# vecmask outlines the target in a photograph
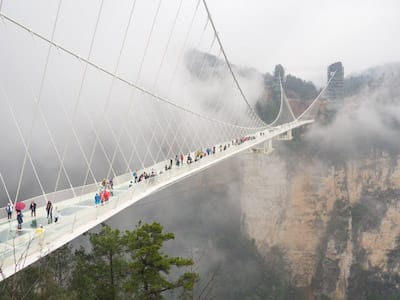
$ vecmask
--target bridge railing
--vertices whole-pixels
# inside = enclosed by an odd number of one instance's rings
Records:
[[[96,184],[91,184],[83,186],[79,186],[58,191],[49,193],[45,195],[41,195],[30,198],[25,200],[17,201],[25,203],[25,208],[23,212],[29,211],[29,205],[33,200],[37,205],[37,210],[41,207],[45,207],[48,200],[50,200],[53,204],[73,198],[82,196],[86,194],[95,192],[98,188],[98,183],[94,183]],[[6,218],[7,214],[4,206],[0,210],[0,218]],[[12,212],[15,214],[15,211]]]
[[[59,222],[46,225],[42,233],[35,230],[19,235],[15,229],[10,226],[9,235],[6,242],[0,243],[0,266],[14,266],[18,269],[24,267],[24,259],[32,255],[38,258],[46,255],[52,251],[88,230],[128,207],[137,201],[163,188],[188,176],[201,168],[206,168],[229,154],[233,155],[254,144],[260,143],[258,134],[254,139],[240,145],[231,145],[224,151],[220,152],[219,145],[216,145],[216,153],[205,157],[191,164],[185,162],[183,166],[178,166],[174,164],[170,170],[165,171],[164,167],[169,161],[164,161],[150,167],[157,171],[157,175],[140,182],[136,183],[129,187],[132,178],[132,174],[124,174],[115,178],[115,185],[114,194],[106,204],[95,207],[93,197],[98,188],[98,184],[93,184],[83,188],[75,188],[77,197],[73,198],[72,190],[65,190],[50,194],[48,198],[57,203],[60,211],[66,208],[76,207],[71,213],[61,215]],[[295,126],[283,126],[278,129],[270,130],[268,135],[274,137]],[[45,198],[34,197],[44,205]],[[71,199],[65,202],[61,201],[70,195]],[[84,206],[81,201],[85,201]]]
[[[6,242],[2,242],[0,248],[0,266],[6,266],[18,264],[24,265],[24,258],[32,254],[43,256],[53,250],[49,247],[59,247],[56,245],[51,246],[55,241],[61,240],[71,234],[83,227],[91,228],[98,224],[98,220],[105,220],[115,213],[114,210],[121,211],[120,207],[125,207],[132,204],[132,199],[140,199],[163,187],[177,180],[177,178],[183,178],[200,167],[207,165],[214,159],[224,156],[228,152],[233,149],[239,150],[241,146],[236,146],[230,145],[226,151],[220,152],[219,145],[216,145],[216,153],[212,155],[206,156],[191,164],[184,163],[184,166],[176,166],[174,162],[171,169],[165,171],[165,166],[170,164],[169,160],[161,162],[146,170],[154,169],[157,175],[135,184],[129,189],[129,182],[133,179],[132,174],[128,173],[114,178],[115,186],[115,194],[106,204],[95,207],[94,204],[78,210],[75,213],[67,215],[61,215],[59,223],[44,224],[45,228],[43,232],[39,233],[35,230],[21,235],[10,225],[8,236]],[[58,203],[59,210],[78,204],[83,200],[93,199],[94,194],[98,189],[98,184],[94,184],[87,186],[74,188],[76,198],[72,189],[68,189],[33,198],[25,200],[28,208],[30,201],[36,201],[38,208],[46,206],[46,198],[54,203]],[[145,170],[137,170],[138,174]],[[62,203],[69,198],[68,203]],[[194,158],[194,151],[190,154]],[[222,148],[226,145],[222,143]],[[89,223],[94,225],[88,226]]]

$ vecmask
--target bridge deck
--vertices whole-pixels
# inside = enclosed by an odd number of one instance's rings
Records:
[[[290,130],[314,122],[310,121],[300,121],[289,123],[270,129],[254,133],[255,139],[247,141],[239,145],[232,145],[224,151],[220,152],[219,145],[216,145],[216,153],[205,157],[198,161],[180,166],[173,166],[171,170],[165,171],[161,174],[136,184],[129,188],[129,183],[132,179],[132,174],[125,174],[115,179],[114,196],[103,206],[94,206],[94,195],[98,186],[93,186],[94,190],[76,197],[57,202],[53,206],[58,208],[60,215],[59,222],[48,224],[45,207],[41,206],[36,209],[36,217],[31,217],[29,211],[25,211],[22,231],[16,231],[17,225],[14,212],[13,220],[9,222],[6,218],[0,218],[0,254],[1,280],[10,276],[70,241],[138,201],[149,195],[185,178],[203,170],[229,157],[280,135]],[[167,162],[163,161],[145,170],[153,169],[158,172],[163,169]],[[36,226],[44,225],[44,231],[40,234],[36,232]],[[221,145],[231,143],[227,142]],[[141,174],[142,170],[137,173]]]

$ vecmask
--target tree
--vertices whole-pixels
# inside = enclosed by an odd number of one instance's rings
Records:
[[[193,265],[193,260],[179,257],[170,257],[161,251],[164,242],[175,238],[173,233],[163,233],[163,228],[159,223],[143,224],[139,223],[134,231],[126,231],[125,235],[127,248],[131,256],[131,261],[129,264],[130,278],[126,285],[126,289],[134,294],[135,299],[163,299],[163,293],[179,289],[181,291],[180,298],[190,297],[195,283],[199,279],[198,274],[191,272],[186,272],[179,276],[174,281],[170,275],[172,267],[180,268]]]
[[[74,258],[70,247],[65,245],[34,264],[8,278],[0,283],[0,299],[17,299],[50,300],[55,299],[59,300],[66,299],[72,299],[69,296],[68,287],[70,276],[70,265]]]
[[[70,264],[73,263],[74,259],[73,253],[69,245],[65,245],[43,258],[37,265],[38,272],[37,279],[37,284],[35,285],[36,295],[36,299],[56,300],[60,299],[70,299],[68,291],[68,286],[70,278],[71,272]]]
[[[274,77],[279,79],[284,80],[285,76],[285,72],[284,67],[280,64],[279,64],[275,66],[274,73]]]
[[[107,225],[103,224],[100,233],[90,233],[90,242],[92,247],[91,251],[88,255],[85,250],[81,248],[75,252],[76,267],[74,271],[71,283],[71,289],[73,289],[79,299],[118,299],[126,276],[126,271],[127,263],[125,255],[124,239],[121,233],[118,229],[113,229]]]
[[[121,287],[123,278],[124,278],[127,264],[124,254],[124,244],[122,235],[118,229],[112,229],[108,225],[102,224],[102,230],[98,233],[94,233],[90,234],[90,241],[92,245],[92,257],[94,261],[95,274],[102,274],[96,281],[98,288],[102,289],[107,293],[105,299],[115,299]]]
[[[97,289],[95,272],[95,268],[93,264],[93,255],[86,253],[83,247],[75,251],[74,260],[74,267],[72,273],[72,277],[70,283],[70,290],[77,299],[102,299],[101,295],[102,289]]]
[[[193,260],[179,257],[170,257],[161,251],[164,242],[175,238],[172,233],[164,233],[161,225],[157,223],[149,224],[143,224],[139,223],[134,230],[123,233],[103,224],[99,233],[89,233],[91,249],[80,248],[73,253],[69,246],[62,247],[26,269],[5,280],[0,283],[0,299],[30,299],[35,300],[50,299],[95,299],[99,300],[122,299],[163,299],[163,293],[179,291],[182,298],[191,296],[194,285],[198,280],[197,272],[180,272],[180,268],[193,265]]]

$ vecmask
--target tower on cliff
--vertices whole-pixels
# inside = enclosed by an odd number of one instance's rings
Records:
[[[328,66],[327,73],[327,82],[331,80],[329,85],[326,91],[326,96],[328,103],[329,109],[336,110],[343,105],[344,91],[344,70],[343,66],[341,62],[336,62]]]
[[[279,102],[280,102],[281,96],[280,80],[281,82],[282,80],[282,85],[284,85],[285,79],[285,71],[283,66],[279,64],[275,66],[275,69],[273,75],[273,84],[272,88],[273,94],[273,100]]]

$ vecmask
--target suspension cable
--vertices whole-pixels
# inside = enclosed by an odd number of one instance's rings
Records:
[[[280,95],[280,106],[279,111],[275,119],[268,125],[273,126],[278,122],[278,121],[281,115],[283,108],[283,93],[282,86],[281,84]],[[279,79],[281,83],[281,79],[279,75]]]
[[[285,103],[287,108],[288,109],[290,114],[293,119],[292,121],[296,121],[296,118],[292,110],[289,102],[283,87],[282,80],[280,76],[279,75],[280,93],[280,108],[277,117],[268,125],[272,126],[276,124],[280,118],[282,114],[284,106]]]
[[[113,170],[114,161],[117,154],[117,150],[119,150],[125,163],[126,163],[130,173],[131,173],[130,166],[129,168],[129,163],[122,150],[120,146],[121,135],[117,138],[108,118],[106,118],[106,122],[108,126],[111,131],[112,135],[116,142],[116,146],[114,150],[108,172],[106,178],[109,178],[110,174]],[[128,34],[133,18],[133,14],[135,10],[136,4],[136,0],[134,0],[130,12],[128,22],[125,29],[122,42],[114,71],[116,74],[120,65],[122,54],[124,50]],[[104,107],[104,113],[107,111],[111,97],[111,96],[115,81],[113,76],[111,82],[107,96]],[[97,140],[96,138],[94,145],[91,157],[91,164],[93,158],[95,149],[97,145]],[[122,134],[122,129],[121,132]]]
[[[296,121],[301,119],[306,113],[308,113],[315,104],[319,99],[328,87],[330,83],[334,77],[336,73],[336,71],[334,71],[333,75],[331,77],[328,81],[326,85],[320,92],[317,96],[309,106],[296,120]]]
[[[247,99],[242,89],[234,72],[233,71],[232,66],[229,61],[221,41],[217,31],[213,20],[211,16],[211,14],[207,5],[206,0],[203,0],[203,3],[214,32],[216,38],[220,47],[226,63],[234,81],[236,86],[238,89],[243,99],[250,110],[251,113],[257,117],[258,121],[261,121],[261,124],[267,125],[264,121],[260,119],[258,115],[254,110]]]
[[[35,108],[31,125],[27,141],[27,146],[25,149],[25,153],[22,165],[18,183],[15,199],[17,201],[19,194],[20,190],[25,169],[26,163],[28,157],[28,153],[30,149],[33,132],[34,125],[36,121],[38,112],[40,108],[41,97],[42,95],[44,83],[47,74],[48,66],[49,61],[51,52],[51,45],[49,45],[47,53],[43,72],[40,84],[38,100],[35,104]],[[56,17],[53,26],[50,40],[52,41],[54,37],[59,17],[62,0],[59,0],[57,10]]]
[[[0,178],[4,187],[9,203],[11,203],[14,207],[14,203],[11,198],[7,188],[6,184],[2,175],[0,171]]]
[[[297,119],[296,118],[291,107],[288,99],[282,84],[282,82],[281,78],[279,78],[280,80],[280,85],[283,96],[286,104],[293,119],[293,121]]]
[[[144,88],[125,79],[118,75],[113,73],[93,62],[54,42],[50,40],[42,35],[31,30],[31,29],[9,17],[3,13],[0,13],[0,17],[30,33],[31,35],[35,36],[44,41],[52,45],[58,49],[72,56],[90,66],[97,69],[102,72],[144,93],[149,95],[153,98],[157,99],[166,103],[176,108],[201,118],[228,126],[244,129],[254,130],[262,128],[265,128],[265,126],[256,126],[252,127],[246,126],[242,126],[219,120],[213,118],[196,112],[177,104],[166,98],[158,95]]]
[[[4,88],[0,86],[0,90],[3,94],[6,100],[7,104],[8,107],[11,113],[11,116],[17,129],[18,133],[19,136],[23,144],[25,151],[27,154],[27,158],[29,161],[32,167],[33,172],[40,188],[41,192],[43,196],[47,203],[47,196],[44,189],[36,168],[28,148],[27,142],[23,135],[20,125],[17,120],[13,109],[11,105],[10,100]],[[17,202],[17,196],[14,201]],[[19,190],[16,191],[19,192]]]

